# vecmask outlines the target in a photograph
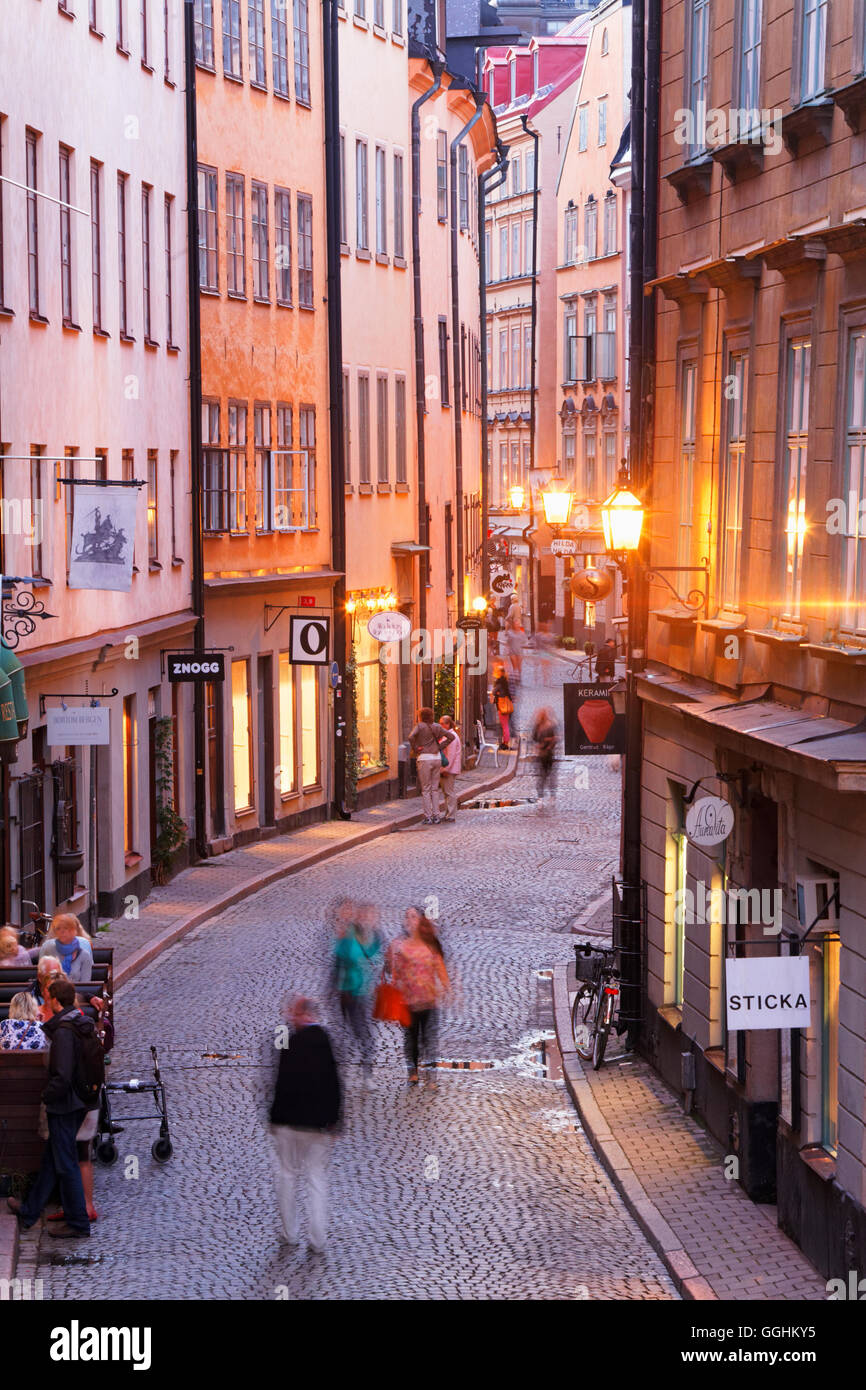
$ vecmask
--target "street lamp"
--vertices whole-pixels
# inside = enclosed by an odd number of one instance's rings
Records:
[[[525,504],[526,494],[524,487],[520,483],[509,488],[508,492],[509,506],[516,511],[522,511]]]
[[[605,546],[608,554],[616,558],[626,557],[635,553],[639,547],[645,512],[643,505],[630,489],[627,470],[623,468],[620,472],[616,488],[600,507]]]
[[[570,516],[573,502],[573,493],[567,488],[564,478],[555,477],[540,490],[546,523],[556,532],[567,524]]]
[[[484,596],[478,596],[472,600],[471,606],[474,612],[480,616],[484,614],[489,606],[488,601]]]

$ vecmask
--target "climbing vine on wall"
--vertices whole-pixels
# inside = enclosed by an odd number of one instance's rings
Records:
[[[166,882],[171,864],[172,856],[187,840],[187,825],[173,804],[174,786],[174,735],[173,720],[169,717],[160,717],[155,722],[154,748],[155,752],[155,776],[156,832],[152,866],[154,881],[159,884]]]

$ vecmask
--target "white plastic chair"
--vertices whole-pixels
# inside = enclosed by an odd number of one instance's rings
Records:
[[[482,754],[485,749],[491,749],[494,754],[495,767],[498,769],[498,743],[487,740],[482,720],[476,719],[476,729],[478,740],[478,754],[476,766],[480,765]]]

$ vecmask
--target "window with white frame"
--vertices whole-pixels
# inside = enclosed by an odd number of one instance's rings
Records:
[[[575,262],[577,253],[578,221],[578,208],[569,205],[564,212],[564,264],[571,264]]]
[[[598,146],[605,146],[607,142],[607,98],[600,98],[598,102]]]
[[[388,375],[380,372],[377,376],[376,388],[377,394],[377,483],[384,485],[389,485],[389,450],[388,446],[389,426],[388,389]]]
[[[616,293],[604,295],[603,306],[603,330],[599,337],[599,374],[602,379],[613,380],[617,375],[617,306]]]
[[[534,252],[533,223],[531,219],[525,219],[523,223],[524,274],[531,275],[534,273]]]
[[[297,198],[298,240],[298,302],[301,307],[310,309],[314,308],[313,234],[313,213],[312,198],[308,195],[298,193]]]
[[[404,156],[400,153],[395,153],[393,157],[393,209],[394,231],[394,257],[396,261],[405,261],[404,214]]]
[[[199,285],[201,289],[216,291],[218,286],[217,219],[217,170],[200,165],[198,169],[198,238],[199,260]]]
[[[376,251],[378,255],[387,255],[387,204],[386,151],[381,147],[376,147],[375,154],[375,193],[376,215]]]
[[[595,500],[598,494],[597,455],[597,431],[594,413],[585,420],[583,432],[584,463],[582,496],[587,500]]]
[[[120,337],[127,339],[130,335],[130,326],[128,296],[127,198],[128,176],[124,174],[118,174],[117,183],[117,227],[118,249],[118,296]]]
[[[342,374],[342,423],[344,462],[344,480],[347,487],[351,487],[352,482],[351,459],[351,409],[350,386],[350,369],[344,368]]]
[[[242,77],[242,53],[240,0],[222,0],[223,40],[223,68],[225,74],[237,78]]]
[[[59,201],[61,295],[62,317],[65,325],[72,325],[74,320],[73,307],[73,289],[74,281],[71,215],[71,175],[73,152],[61,144],[59,152]]]
[[[195,0],[194,19],[195,52],[196,62],[212,70],[214,66],[214,31],[213,0]],[[92,17],[92,25],[96,27],[95,17]]]
[[[617,438],[615,422],[605,426],[603,434],[604,466],[604,474],[600,494],[608,495],[615,487],[618,473],[617,460]]]
[[[268,193],[267,185],[251,180],[252,246],[253,293],[255,300],[268,303],[270,298],[269,275],[269,238]]]
[[[740,51],[738,56],[739,68],[739,87],[738,98],[741,111],[748,114],[743,117],[746,123],[746,130],[740,133],[751,132],[760,122],[760,76],[761,54],[762,0],[740,0]]]
[[[315,408],[310,405],[301,405],[299,409],[299,442],[302,455],[303,481],[302,488],[303,516],[302,525],[304,529],[314,529],[317,524],[317,476]]]
[[[465,143],[458,146],[458,187],[459,225],[461,230],[469,230],[469,176],[468,153]]]
[[[508,388],[508,335],[506,330],[500,328],[499,337],[499,374],[498,387],[501,391]]]
[[[440,222],[446,222],[448,217],[448,151],[447,132],[440,130],[437,137],[437,217]]]
[[[589,111],[588,102],[578,107],[578,148],[579,152],[587,151],[588,145]]]
[[[531,323],[525,323],[523,331],[523,385],[528,388],[532,386],[532,360],[533,356],[532,345],[532,328]]]
[[[30,313],[40,317],[39,214],[38,191],[38,135],[28,128],[25,139],[25,175],[27,187],[26,200],[27,224],[27,248]]]
[[[358,399],[358,447],[359,469],[359,484],[370,484],[370,407],[369,374],[365,372],[359,372],[357,385]]]
[[[404,485],[408,482],[407,469],[407,429],[406,406],[406,377],[397,376],[394,383],[395,399],[395,480],[397,485]]]
[[[244,296],[246,292],[245,269],[245,231],[244,176],[236,173],[227,173],[225,177],[226,205],[226,260],[227,292],[234,296]]]
[[[785,563],[782,617],[798,620],[800,616],[804,551],[807,528],[806,497],[811,369],[811,343],[806,337],[788,341],[786,355],[785,405],[785,430],[783,476],[785,492],[783,500],[784,511]]]
[[[403,32],[403,0],[393,0],[392,17],[392,33],[397,36],[402,36]]]
[[[289,97],[288,54],[288,32],[286,10],[286,0],[272,0],[271,17],[271,34],[273,89],[275,94],[285,97]]]
[[[828,13],[829,0],[799,0],[801,33],[800,101],[804,102],[816,96],[826,88],[825,75]]]
[[[253,85],[264,87],[266,83],[265,44],[265,0],[248,0],[248,39],[250,70],[250,81]]]
[[[292,302],[292,248],[291,225],[291,198],[289,189],[275,188],[274,193],[275,247],[275,280],[276,300],[279,305],[289,306]]]
[[[289,531],[294,529],[293,516],[293,479],[296,456],[293,446],[293,408],[288,403],[278,402],[276,408],[276,433],[277,447],[272,460],[274,530]]]
[[[256,504],[256,529],[260,532],[271,532],[274,528],[274,497],[273,456],[271,452],[271,413],[269,404],[258,403],[254,404],[254,457]]]
[[[310,89],[309,28],[308,0],[294,0],[294,51],[295,99],[302,104],[309,105],[311,100]]]
[[[510,338],[511,363],[510,378],[512,387],[518,387],[522,380],[520,366],[521,338],[521,332],[519,324],[511,327]]]
[[[355,190],[356,212],[356,248],[363,250],[369,250],[368,229],[368,150],[366,140],[356,138],[356,169]]]
[[[503,280],[507,279],[509,274],[508,257],[508,248],[509,244],[507,223],[500,223],[499,228],[499,279]]]
[[[145,342],[153,342],[152,325],[151,264],[151,222],[152,188],[143,183],[141,191],[142,274],[143,330]]]
[[[514,220],[511,224],[511,275],[514,277],[519,276],[521,267],[521,259],[520,255],[521,243],[521,224],[519,220]]]
[[[720,483],[720,510],[718,567],[720,604],[724,608],[736,610],[738,606],[742,552],[742,529],[749,377],[749,360],[746,352],[730,352],[728,356],[725,391],[726,421]]]
[[[680,398],[680,437],[679,504],[677,554],[677,564],[683,566],[690,564],[692,555],[694,482],[697,418],[697,361],[684,359],[681,363]]]
[[[617,204],[616,193],[610,189],[605,196],[603,207],[603,252],[605,256],[615,254],[617,250]]]
[[[586,259],[591,260],[597,258],[598,250],[598,205],[593,195],[590,194],[584,208],[584,240]]]
[[[91,267],[93,328],[98,332],[103,331],[102,314],[102,166],[95,161],[91,161],[90,168],[91,226]]]
[[[688,63],[688,101],[691,120],[691,138],[689,142],[689,154],[694,155],[705,150],[706,144],[710,0],[690,0],[689,21],[690,25]]]
[[[245,403],[228,402],[228,529],[233,532],[242,532],[246,530],[246,454],[247,432],[247,407]]]
[[[565,382],[573,382],[577,380],[577,309],[575,304],[571,303],[566,306],[564,318],[564,369],[563,378]]]
[[[866,632],[866,328],[859,327],[849,332],[847,347],[847,377],[845,447],[843,496],[845,507],[842,547],[842,603],[841,620],[844,627],[857,632]]]

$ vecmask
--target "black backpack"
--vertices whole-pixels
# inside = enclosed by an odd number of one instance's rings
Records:
[[[81,1026],[81,1022],[62,1025],[72,1028],[75,1035],[75,1064],[73,1076],[73,1089],[89,1110],[95,1108],[98,1103],[101,1090],[105,1080],[105,1052],[92,1020],[84,1019],[87,1028]]]

